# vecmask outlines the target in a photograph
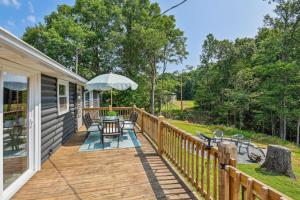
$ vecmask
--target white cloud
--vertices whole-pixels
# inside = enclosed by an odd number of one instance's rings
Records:
[[[32,13],[34,13],[34,7],[31,1],[28,1],[29,12]]]
[[[15,27],[16,23],[15,25],[15,21],[11,20],[8,20],[7,23],[9,26],[14,27]]]
[[[32,23],[35,23],[36,21],[36,20],[35,16],[31,15],[29,15],[28,17],[27,15],[27,20]]]
[[[0,0],[0,4],[2,4],[6,6],[12,6],[16,8],[16,9],[20,8],[21,4],[19,1],[20,0]]]

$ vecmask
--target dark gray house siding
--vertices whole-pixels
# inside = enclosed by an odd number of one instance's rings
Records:
[[[55,78],[44,75],[42,75],[41,80],[41,158],[43,163],[60,145],[68,140],[73,133],[75,133],[77,125],[76,117],[76,85],[72,83],[69,83],[69,104],[70,112],[60,116],[58,115],[57,100],[57,79]]]

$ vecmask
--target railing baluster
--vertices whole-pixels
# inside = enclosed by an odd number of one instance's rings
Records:
[[[193,140],[192,142],[191,149],[192,147],[191,151],[192,149],[191,155],[192,159],[191,164],[191,181],[194,186],[195,181],[194,172],[195,174],[194,170],[194,166],[195,162],[194,164],[195,160],[194,162],[195,158],[195,144]]]
[[[196,169],[196,173],[195,177],[196,175],[196,180],[195,185],[198,192],[200,188],[199,187],[199,144],[197,141],[196,146],[196,167],[195,165]]]
[[[207,171],[206,175],[207,181],[206,180],[207,184],[207,190],[206,188],[207,195],[206,199],[209,200],[210,200],[210,176],[211,178],[210,173],[210,150],[208,150],[206,151],[207,155],[207,168],[206,172]]]
[[[186,161],[187,147],[187,143],[186,136],[184,136],[184,174],[186,175],[187,174],[186,169],[187,165]]]
[[[216,200],[217,200],[217,161],[218,157],[217,153],[212,154],[214,155],[213,171],[213,198]]]
[[[201,182],[201,191],[203,195],[204,192],[204,148],[205,148],[203,144],[201,146],[201,180],[200,178]]]
[[[187,154],[187,176],[189,181],[190,179],[190,139],[188,136],[187,140],[188,144],[188,148],[186,149],[188,149]]]

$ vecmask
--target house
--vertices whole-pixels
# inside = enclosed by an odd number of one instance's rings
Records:
[[[84,89],[85,79],[69,70],[39,51],[0,27],[0,137],[0,181],[0,199],[9,199],[40,169],[43,162],[82,125],[82,103]]]

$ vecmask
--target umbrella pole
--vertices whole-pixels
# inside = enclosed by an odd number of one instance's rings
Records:
[[[111,91],[111,109],[112,107],[112,99],[113,101],[112,96],[112,88]]]

